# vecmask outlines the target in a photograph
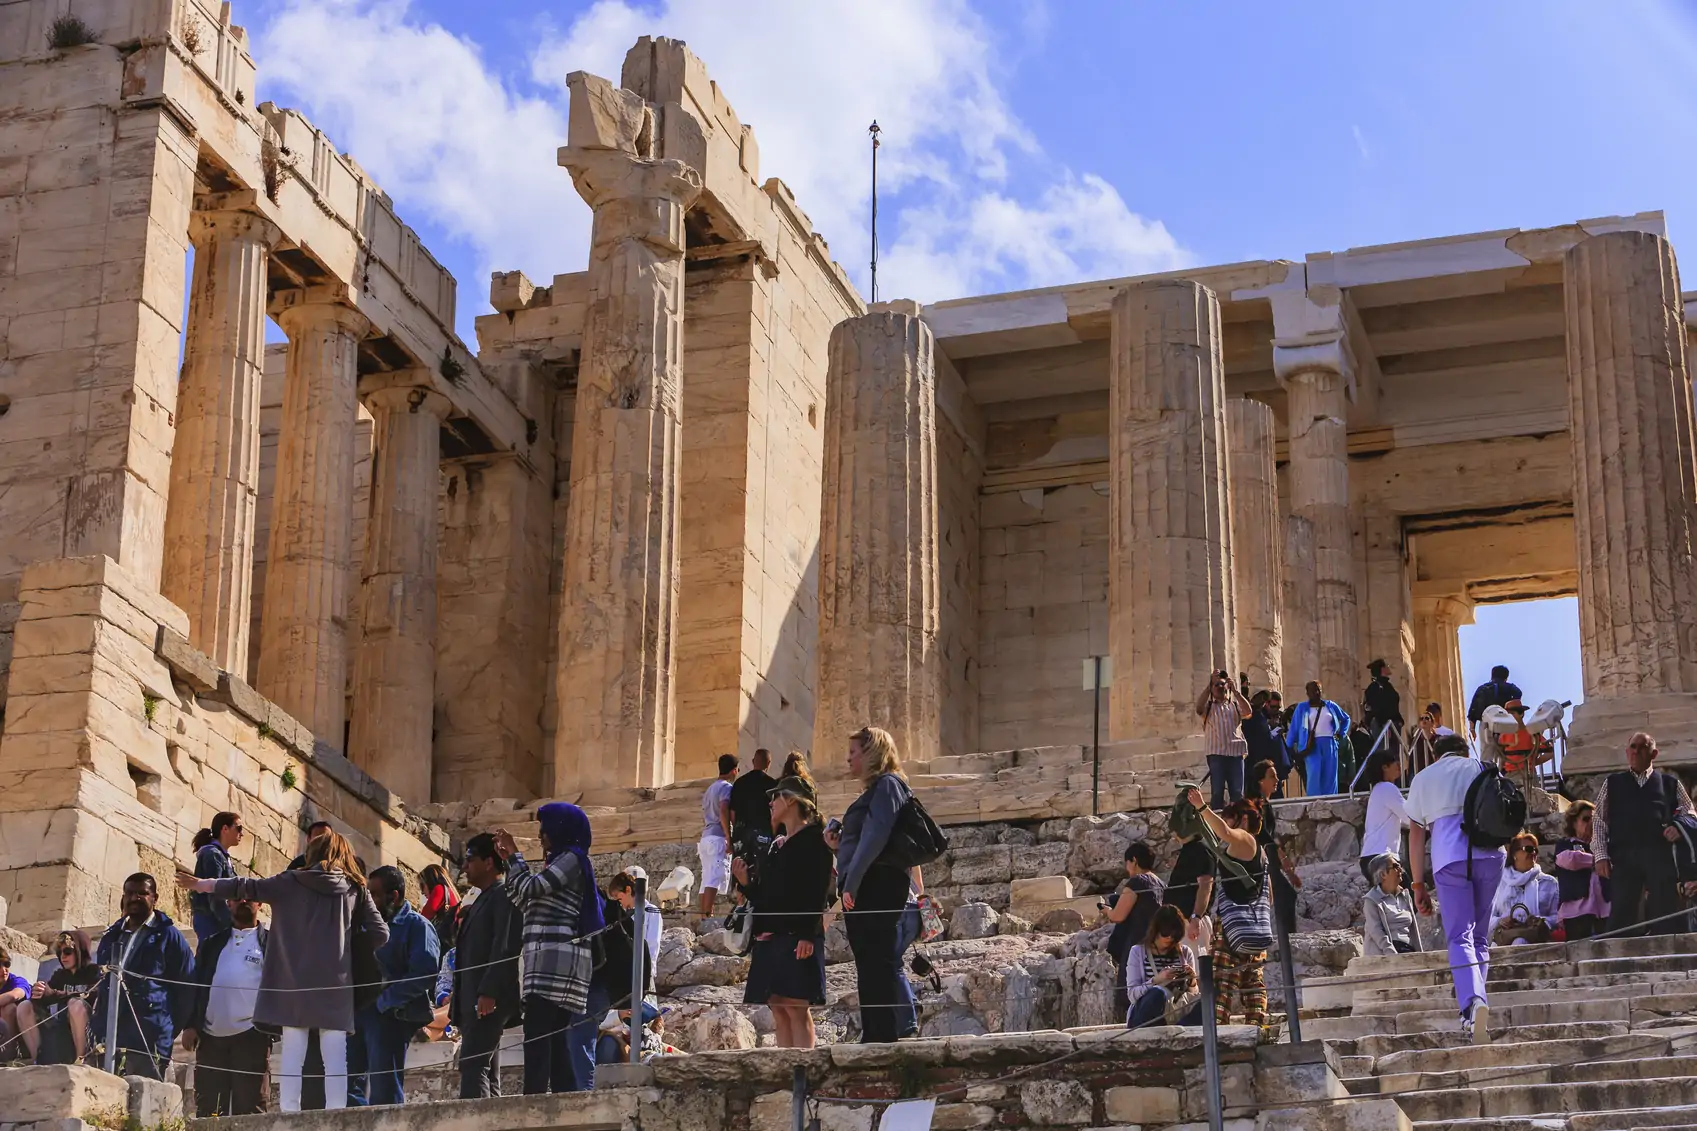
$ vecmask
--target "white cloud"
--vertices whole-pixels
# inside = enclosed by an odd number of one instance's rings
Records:
[[[491,69],[476,45],[414,17],[404,0],[288,0],[260,34],[255,53],[260,66],[261,96],[299,107],[390,194],[403,218],[417,227],[428,225],[471,247],[480,271],[521,267],[539,281],[581,265],[587,249],[588,213],[554,156],[565,135],[564,102],[521,94]],[[486,309],[487,274],[460,282],[462,315]]]
[[[1095,175],[1051,168],[998,90],[999,48],[966,0],[812,0],[662,0],[644,7],[627,0],[599,0],[562,30],[538,20],[539,38],[522,72],[502,74],[476,48],[409,9],[407,0],[286,0],[260,36],[257,54],[265,87],[280,87],[389,189],[402,213],[467,241],[487,269],[521,267],[538,280],[582,266],[588,218],[553,155],[564,139],[565,75],[580,68],[617,79],[625,52],[642,33],[687,40],[760,141],[762,176],[783,178],[857,282],[866,282],[868,183],[866,126],[876,117],[885,131],[880,155],[881,294],[923,300],[1177,267],[1189,259],[1164,226],[1133,213],[1113,186]]]

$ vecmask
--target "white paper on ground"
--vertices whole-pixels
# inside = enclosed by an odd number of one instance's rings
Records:
[[[930,1131],[935,1105],[935,1099],[925,1099],[899,1102],[886,1107],[879,1123],[879,1131]]]

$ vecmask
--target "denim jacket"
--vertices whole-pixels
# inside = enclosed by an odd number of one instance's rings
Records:
[[[390,931],[389,939],[375,954],[385,982],[376,1003],[377,1011],[384,1013],[395,1013],[410,1005],[416,1011],[420,1002],[428,1009],[440,963],[439,943],[434,928],[408,902],[404,902],[389,923]]]

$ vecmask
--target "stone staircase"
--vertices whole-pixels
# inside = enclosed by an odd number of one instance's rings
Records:
[[[1668,936],[1495,949],[1490,974],[1490,1045],[1472,1045],[1462,1033],[1443,953],[1357,959],[1343,977],[1314,984],[1311,998],[1322,1007],[1349,992],[1349,1012],[1304,1020],[1304,1037],[1324,1039],[1336,1071],[1351,1094],[1390,1096],[1418,1129],[1458,1128],[1480,1131],[1624,1131],[1648,1127],[1697,1129],[1697,935]]]

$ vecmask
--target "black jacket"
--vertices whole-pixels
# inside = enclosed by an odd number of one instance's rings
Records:
[[[1399,733],[1404,724],[1400,709],[1400,695],[1387,677],[1373,679],[1365,689],[1363,695],[1365,721],[1375,740],[1386,723],[1393,723]]]
[[[457,934],[451,1015],[452,1022],[463,1029],[476,1019],[476,1002],[481,995],[493,998],[496,1004],[496,1014],[509,1022],[517,1016],[520,999],[518,960],[521,948],[523,920],[502,884],[496,884],[480,893],[467,912]]]
[[[182,1026],[199,1032],[204,1030],[211,985],[219,958],[232,936],[232,928],[225,928],[200,941],[196,954],[192,980],[196,983],[195,989],[191,991]],[[262,956],[268,947],[269,929],[262,925],[257,927],[257,940]],[[255,1025],[263,1031],[274,1034],[278,1031],[269,1026]]]
[[[834,864],[831,851],[825,843],[821,826],[814,821],[768,851],[759,874],[758,884],[751,893],[755,919],[754,928],[759,934],[770,931],[801,938],[815,938],[823,934],[822,914],[827,905]]]

